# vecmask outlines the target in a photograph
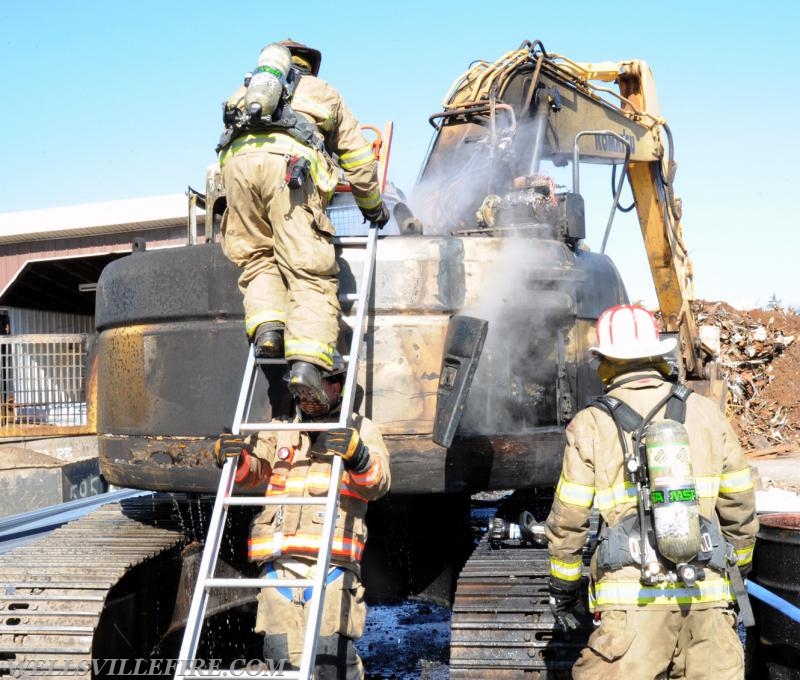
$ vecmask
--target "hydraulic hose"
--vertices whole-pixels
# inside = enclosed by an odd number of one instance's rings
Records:
[[[749,580],[746,583],[747,590],[750,595],[762,601],[776,609],[794,621],[800,623],[800,608],[773,593],[757,583]]]

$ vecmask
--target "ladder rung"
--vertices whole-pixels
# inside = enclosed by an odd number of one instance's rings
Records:
[[[323,505],[327,503],[327,496],[311,497],[287,497],[265,496],[232,496],[225,499],[225,503],[230,506],[261,506],[284,505]]]
[[[319,637],[326,585],[324,573],[330,562],[336,527],[335,518],[343,461],[335,455],[332,461],[331,482],[326,496],[296,497],[234,495],[235,465],[233,459],[226,462],[220,480],[208,533],[179,655],[181,659],[192,659],[197,651],[206,615],[210,588],[244,589],[279,588],[283,587],[310,589],[313,595],[306,625],[300,670],[283,671],[282,667],[267,666],[262,669],[246,669],[248,677],[281,677],[307,680],[313,673],[314,657]],[[230,506],[270,506],[293,505],[326,506],[323,524],[323,542],[317,560],[318,573],[312,578],[297,579],[247,578],[219,578],[214,575],[226,520]],[[325,422],[245,422],[251,408],[259,372],[255,366],[287,363],[284,359],[258,358],[251,344],[233,423],[235,433],[274,431],[324,432],[350,425],[356,392],[355,382],[358,372],[359,349],[364,340],[364,327],[373,283],[378,230],[373,223],[366,237],[337,238],[336,246],[365,246],[364,266],[360,283],[354,292],[339,295],[340,300],[354,303],[355,316],[342,318],[345,324],[353,329],[349,356],[343,357],[346,366],[345,391],[340,418]],[[184,669],[175,674],[175,680],[191,677],[241,677],[240,669]]]
[[[344,426],[339,421],[317,422],[306,422],[290,423],[273,421],[271,422],[242,422],[239,428],[240,432],[251,431],[301,431],[305,432],[316,431],[326,431]]]
[[[256,365],[287,365],[288,362],[283,358],[254,357]]]
[[[205,580],[205,587],[226,588],[260,588],[269,587],[306,588],[313,585],[313,579],[278,579],[256,578],[210,578]]]
[[[258,357],[254,357],[256,365],[288,365],[288,361],[284,358],[274,358]],[[342,355],[342,360],[347,364],[350,360],[350,356],[350,354]]]
[[[367,244],[368,237],[364,236],[336,236],[333,242],[337,245],[348,246],[357,245],[362,246]]]

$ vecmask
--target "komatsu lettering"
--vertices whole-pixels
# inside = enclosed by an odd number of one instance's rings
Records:
[[[601,151],[624,154],[625,150],[624,144],[616,138],[609,135],[595,135],[594,137],[596,150]],[[631,154],[635,153],[636,145],[636,138],[629,133],[623,131],[618,134],[629,142]]]

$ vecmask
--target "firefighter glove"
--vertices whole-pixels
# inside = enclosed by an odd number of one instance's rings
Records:
[[[215,459],[218,466],[223,467],[228,457],[235,457],[245,453],[251,456],[253,452],[252,445],[245,441],[242,435],[236,435],[229,433],[222,433],[216,442],[214,449]]]
[[[378,206],[372,209],[361,209],[364,219],[376,225],[378,229],[382,229],[389,220],[390,216],[388,210],[382,201]]]
[[[569,632],[576,630],[580,627],[580,622],[577,616],[583,609],[580,597],[580,582],[576,582],[574,586],[570,583],[551,578],[549,585],[549,602],[551,610],[556,621],[564,631]]]
[[[355,428],[335,428],[328,431],[326,441],[328,453],[342,457],[346,468],[357,473],[363,472],[369,467],[370,461],[369,450],[364,444]]]
[[[752,562],[749,562],[745,564],[737,564],[740,574],[743,580],[747,578],[750,573],[752,569]]]

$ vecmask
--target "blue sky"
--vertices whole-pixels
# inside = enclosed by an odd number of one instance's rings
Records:
[[[527,40],[541,39],[546,49],[580,61],[643,59],[653,67],[662,113],[672,129],[679,168],[675,186],[684,206],[683,231],[694,265],[696,295],[701,298],[728,301],[740,307],[765,306],[774,293],[785,304],[800,307],[797,265],[800,226],[795,206],[800,152],[796,122],[800,109],[796,63],[800,2],[735,3],[461,2],[333,3],[308,0],[302,3],[140,0],[108,2],[61,0],[1,0],[0,5],[0,72],[2,152],[0,171],[0,212],[14,211],[182,192],[188,184],[200,189],[221,128],[221,104],[255,62],[261,46],[290,36],[323,51],[322,76],[339,89],[360,121],[379,126],[392,119],[395,129],[389,176],[406,193],[411,191],[432,133],[427,117],[438,110],[451,82],[476,59],[493,60]],[[618,265],[633,299],[654,300],[637,225],[621,222],[613,228],[607,251]],[[607,216],[605,212],[590,232],[589,245],[598,248]]]

